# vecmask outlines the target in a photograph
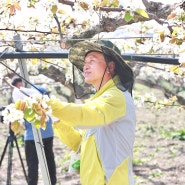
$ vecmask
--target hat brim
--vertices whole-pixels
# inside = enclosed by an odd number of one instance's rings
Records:
[[[100,52],[106,54],[110,55],[111,56],[119,62],[123,64],[127,65],[124,61],[122,57],[115,51],[105,46],[101,45],[100,44],[88,41],[81,41],[76,44],[70,49],[68,57],[71,63],[76,66],[76,67],[82,71],[83,71],[84,61],[86,54],[92,51]]]

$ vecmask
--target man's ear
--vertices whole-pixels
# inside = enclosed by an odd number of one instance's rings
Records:
[[[111,73],[112,77],[115,73],[115,64],[112,60],[111,62],[108,62],[108,67],[107,72],[110,73]]]

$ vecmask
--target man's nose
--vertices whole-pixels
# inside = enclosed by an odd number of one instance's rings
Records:
[[[89,67],[88,63],[85,63],[83,69],[83,70],[87,70]]]

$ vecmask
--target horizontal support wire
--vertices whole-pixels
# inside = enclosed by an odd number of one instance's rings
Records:
[[[0,52],[1,59],[29,59],[38,58],[36,59],[50,58],[61,59],[59,58],[67,59],[68,57],[68,52],[62,52],[58,53],[54,52],[10,52],[2,53]],[[180,65],[179,61],[178,63],[178,58],[167,58],[155,56],[140,55],[134,54],[122,54],[123,59],[129,61],[135,61],[144,62],[157,63],[175,65]]]
[[[51,39],[38,40],[34,38],[33,39],[25,40],[20,40],[22,41],[17,40],[13,40],[16,42],[17,41],[23,43],[28,43],[32,42],[30,43],[39,42],[37,43],[42,42],[59,42],[74,41],[90,40],[97,40],[97,38],[72,38],[73,39],[68,38],[64,38],[59,40],[60,39],[53,39],[49,40]],[[127,36],[123,37],[116,37],[118,38],[112,37],[107,37],[103,39],[114,40],[122,40],[137,39],[153,39],[153,36],[136,36],[128,37],[130,36]],[[14,42],[11,40],[0,40],[0,44],[2,41],[3,43],[8,42]]]

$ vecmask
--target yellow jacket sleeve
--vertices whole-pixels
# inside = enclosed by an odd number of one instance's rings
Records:
[[[81,141],[81,136],[80,132],[76,130],[72,127],[65,124],[60,121],[61,122],[53,123],[53,128],[55,135],[59,137],[60,141],[66,145],[71,149],[74,151],[77,151],[80,145]]]
[[[124,96],[122,92],[115,87],[115,89],[110,90],[103,93],[99,96],[92,99],[84,104],[66,103],[60,101],[56,99],[51,99],[49,103],[47,103],[51,106],[53,115],[61,120],[67,125],[69,125],[75,127],[80,126],[84,128],[86,128],[99,125],[107,124],[115,120],[124,115],[125,115],[126,109],[126,105]]]

